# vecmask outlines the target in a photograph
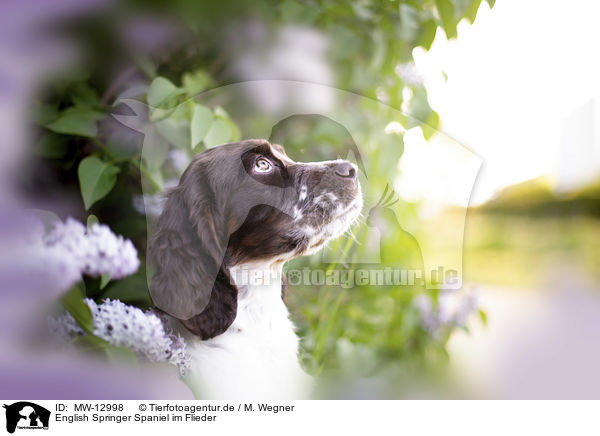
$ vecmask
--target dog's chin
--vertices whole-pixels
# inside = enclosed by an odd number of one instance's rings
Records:
[[[309,243],[306,251],[301,255],[309,255],[315,253],[324,246],[327,242],[340,236],[354,225],[357,221],[362,209],[362,197],[359,192],[352,202],[345,207],[340,207],[331,214],[331,218],[317,227],[312,227],[305,229],[306,234],[309,238]]]

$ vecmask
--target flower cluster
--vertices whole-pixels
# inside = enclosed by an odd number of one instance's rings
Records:
[[[408,85],[413,86],[423,86],[424,82],[424,77],[419,71],[415,63],[413,62],[407,62],[409,63],[400,64],[395,67],[395,71],[398,76]]]
[[[180,149],[171,149],[167,154],[167,160],[172,167],[177,171],[178,175],[183,173],[190,163],[191,159],[187,153]]]
[[[93,334],[116,346],[129,348],[137,354],[152,362],[166,362],[176,365],[181,375],[185,375],[189,371],[190,361],[183,338],[166,330],[163,321],[154,313],[150,311],[144,312],[138,308],[127,305],[118,300],[107,299],[100,305],[89,299],[84,301],[89,306],[93,316]],[[57,318],[49,318],[49,328],[52,335],[63,340],[70,340],[73,336],[85,334],[71,315],[67,313]]]
[[[142,195],[133,196],[133,208],[141,215],[145,215],[155,218],[161,215],[163,209],[167,199],[165,194],[168,190],[177,186],[179,182],[178,179],[169,179],[164,182],[163,188],[163,192],[159,192],[152,194],[145,193]]]
[[[61,344],[69,343],[74,336],[84,336],[85,333],[69,312],[67,312],[55,318],[53,317],[48,317],[48,329],[50,333],[50,337],[52,341]]]
[[[437,338],[443,333],[448,331],[453,327],[460,327],[465,328],[468,320],[473,313],[479,309],[479,303],[477,294],[475,292],[461,293],[454,291],[445,290],[440,293],[436,304],[430,296],[423,294],[419,295],[415,300],[415,305],[421,314],[425,329]]]
[[[66,247],[59,245],[55,245],[49,246],[44,243],[41,235],[40,238],[21,247],[27,253],[19,258],[26,259],[27,264],[22,272],[24,280],[30,279],[34,280],[35,285],[32,284],[33,287],[42,287],[47,288],[50,293],[61,292],[68,289],[76,283],[81,280],[81,271],[77,264],[73,261],[71,254]]]
[[[85,274],[96,277],[106,274],[115,280],[136,272],[139,266],[139,261],[136,250],[131,241],[114,234],[108,226],[94,223],[88,229],[81,223],[69,217],[65,223],[59,222],[44,239],[46,247],[50,250],[57,250],[71,258],[81,274]]]

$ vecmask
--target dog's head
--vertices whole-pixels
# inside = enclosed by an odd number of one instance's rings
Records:
[[[235,319],[237,307],[237,289],[229,274],[229,268],[242,263],[260,261],[271,263],[283,262],[299,256],[315,252],[329,240],[340,235],[357,219],[362,207],[362,197],[355,164],[341,160],[311,163],[295,162],[288,157],[282,147],[264,140],[248,140],[212,148],[197,155],[182,176],[179,185],[169,193],[164,209],[156,224],[156,232],[148,248],[155,271],[150,290],[155,305],[180,320],[191,331],[206,340],[225,331]]]

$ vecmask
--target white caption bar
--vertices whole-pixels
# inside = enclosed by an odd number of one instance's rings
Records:
[[[274,434],[315,434],[363,434],[368,436],[376,434],[442,434],[447,435],[566,434],[600,434],[600,424],[596,418],[599,405],[597,401],[318,401],[150,401],[87,401],[5,400],[1,421],[2,428],[17,435],[38,434],[31,430],[43,430],[42,435],[127,435],[142,432],[157,434],[192,430],[200,434]]]

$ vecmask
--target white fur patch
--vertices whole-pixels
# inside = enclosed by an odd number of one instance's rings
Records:
[[[303,214],[300,208],[297,207],[299,206],[294,206],[293,213],[293,215],[294,221],[298,221],[303,218]]]
[[[300,202],[306,199],[307,195],[307,186],[305,185],[304,184],[301,188],[301,193],[300,191],[299,199],[298,199]]]
[[[197,397],[215,399],[284,399],[307,398],[312,387],[312,378],[301,369],[298,360],[298,339],[281,295],[282,262],[274,265],[262,264],[238,265],[230,269],[232,277],[240,279],[245,273],[269,276],[270,280],[258,285],[245,285],[242,279],[239,287],[237,317],[226,332],[212,339],[203,341],[196,337],[187,338],[192,359],[192,369],[187,380]]]
[[[362,196],[358,195],[354,201],[345,209],[339,205],[336,211],[335,218],[319,229],[309,226],[303,226],[300,230],[312,241],[309,244],[312,248],[304,254],[308,255],[314,253],[324,246],[327,241],[335,238],[343,234],[348,228],[352,226],[359,216],[362,209]],[[322,243],[316,246],[314,244],[323,239]]]
[[[329,202],[333,204],[338,200],[338,197],[334,194],[330,192],[326,192],[317,196],[313,199],[313,203],[318,204],[326,204]]]

